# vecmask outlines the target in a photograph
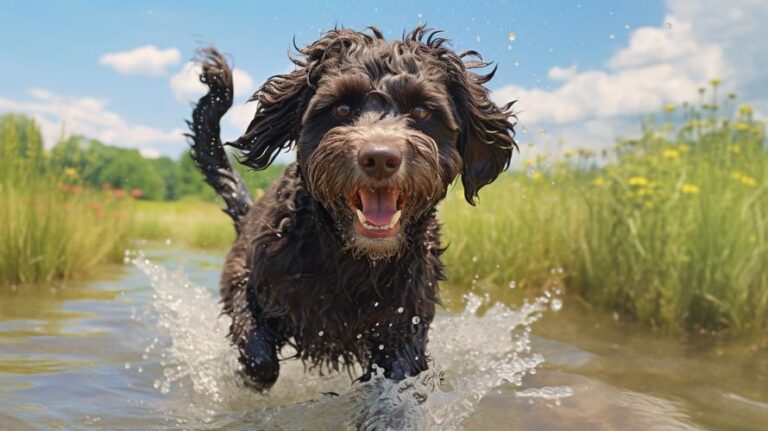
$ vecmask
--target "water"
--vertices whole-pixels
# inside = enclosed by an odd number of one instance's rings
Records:
[[[489,306],[483,297],[457,295],[454,288],[445,297],[456,312],[439,314],[432,327],[430,349],[434,362],[430,371],[396,384],[379,377],[366,384],[352,384],[349,376],[307,373],[298,361],[283,362],[279,382],[266,398],[239,385],[236,356],[225,338],[229,318],[221,315],[215,289],[223,254],[198,253],[167,246],[151,248],[146,257],[134,255],[132,264],[108,268],[96,281],[37,287],[0,294],[0,429],[215,430],[316,430],[405,428],[421,430],[598,429],[764,429],[768,421],[768,360],[764,340],[723,345],[691,340],[685,343],[605,318],[563,298],[542,298],[510,308],[500,305]]]

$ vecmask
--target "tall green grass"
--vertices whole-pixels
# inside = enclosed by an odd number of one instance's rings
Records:
[[[222,210],[223,205],[194,198],[186,198],[179,201],[170,202],[166,201],[140,201],[136,203],[134,234],[138,238],[149,240],[170,240],[174,242],[195,247],[208,248],[223,248],[231,245],[235,238],[235,230],[231,220]]]
[[[56,170],[46,158],[40,142],[21,142],[17,123],[11,119],[4,122],[0,135],[0,287],[70,278],[88,273],[93,267],[106,261],[119,259],[130,237],[130,202],[107,193],[84,188],[79,184],[76,170]],[[33,130],[25,130],[23,136],[33,140],[40,135]],[[30,122],[28,127],[35,128],[34,122]]]
[[[661,125],[649,120],[640,139],[622,141],[600,161],[587,151],[540,156],[527,162],[527,172],[507,174],[482,191],[478,209],[464,204],[461,190],[454,190],[440,208],[450,246],[445,257],[451,282],[485,291],[498,292],[514,280],[518,286],[543,286],[552,275],[563,273],[566,288],[587,301],[657,327],[714,330],[730,329],[741,332],[768,328],[768,153],[765,147],[765,125],[754,120],[751,108],[743,105],[732,118],[719,118],[714,102],[699,109],[666,106]]]

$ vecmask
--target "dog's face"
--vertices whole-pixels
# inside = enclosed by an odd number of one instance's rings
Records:
[[[461,174],[466,198],[471,204],[479,188],[491,182],[507,167],[515,144],[512,138],[511,104],[500,108],[489,101],[487,91],[482,85],[494,75],[476,75],[466,69],[485,66],[476,53],[457,55],[445,46],[445,41],[419,27],[401,41],[387,42],[375,28],[372,35],[346,30],[334,30],[300,52],[303,58],[294,60],[298,68],[291,74],[274,76],[254,96],[259,102],[257,113],[246,134],[233,145],[244,151],[246,164],[258,168],[268,165],[279,151],[295,143],[300,170],[313,197],[324,206],[334,220],[345,243],[354,253],[376,259],[395,256],[405,245],[410,227],[418,223],[445,196],[448,186]],[[474,61],[463,63],[461,57],[472,56]]]

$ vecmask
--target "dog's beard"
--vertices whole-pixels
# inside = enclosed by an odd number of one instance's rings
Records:
[[[404,236],[402,231],[399,231],[392,236],[387,238],[370,238],[354,233],[345,242],[345,247],[356,257],[366,256],[373,261],[376,261],[398,256],[403,248]]]

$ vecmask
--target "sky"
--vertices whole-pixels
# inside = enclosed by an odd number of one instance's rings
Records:
[[[139,149],[145,156],[178,156],[187,148],[182,134],[194,100],[203,92],[191,60],[197,48],[213,45],[227,54],[235,67],[235,105],[222,121],[224,140],[233,140],[244,131],[256,107],[247,100],[268,77],[292,70],[287,54],[294,41],[305,46],[336,25],[359,30],[371,24],[381,28],[388,38],[396,38],[420,23],[444,30],[456,50],[475,49],[499,67],[495,78],[488,85],[497,104],[516,99],[519,112],[518,138],[524,159],[537,149],[580,148],[604,148],[620,136],[638,135],[640,118],[659,111],[664,104],[698,100],[697,90],[714,77],[724,81],[722,92],[736,92],[741,103],[753,104],[760,117],[768,111],[768,26],[768,7],[763,0],[737,0],[725,2],[711,0],[561,1],[351,1],[276,2],[170,1],[156,2],[2,1],[0,36],[6,42],[0,64],[0,112],[18,112],[34,116],[42,128],[46,146],[51,148],[62,135],[81,134],[115,145]]]

